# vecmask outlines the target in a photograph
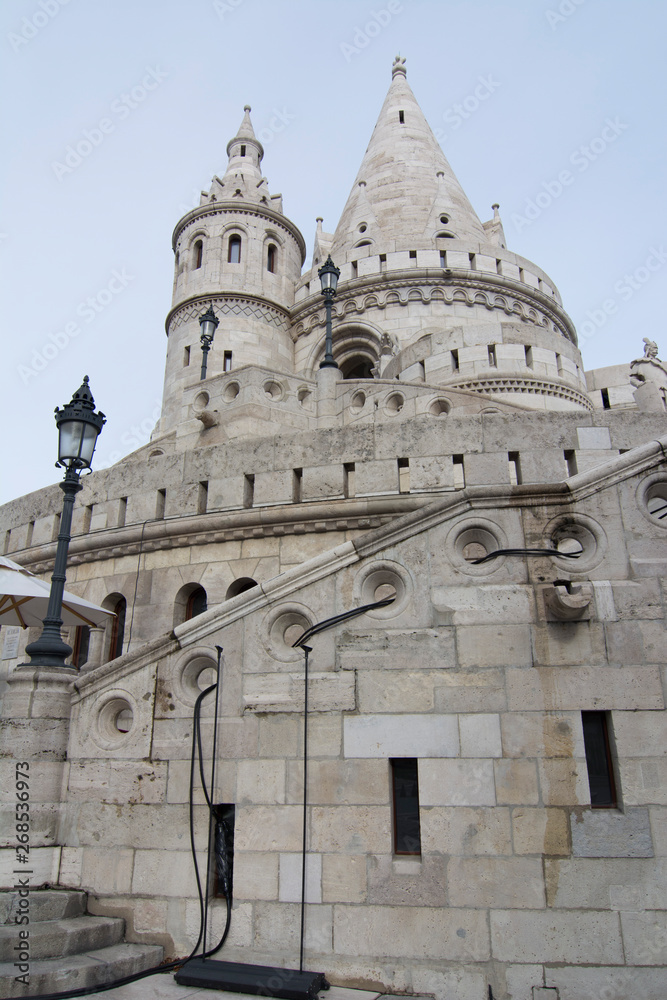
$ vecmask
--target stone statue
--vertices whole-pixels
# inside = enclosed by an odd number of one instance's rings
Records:
[[[658,348],[657,343],[653,341],[648,338],[644,337],[643,339],[644,345],[644,358],[654,359],[658,357]]]

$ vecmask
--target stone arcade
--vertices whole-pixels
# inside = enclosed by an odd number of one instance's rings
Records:
[[[335,234],[316,228],[312,270],[302,273],[306,244],[261,173],[263,152],[246,109],[224,172],[174,230],[175,276],[161,417],[149,445],[86,479],[76,505],[67,588],[119,613],[118,626],[75,638],[78,664],[66,672],[22,667],[25,636],[15,657],[4,659],[3,794],[12,817],[14,759],[31,762],[32,882],[87,891],[89,913],[125,919],[125,941],[187,955],[197,935],[198,911],[187,832],[192,705],[224,647],[217,802],[234,806],[234,910],[226,959],[295,967],[299,951],[304,657],[291,644],[313,623],[391,593],[395,603],[313,638],[310,681],[306,963],[336,983],[459,1000],[511,1000],[663,999],[667,994],[667,714],[665,710],[665,571],[667,564],[667,369],[648,330],[643,358],[585,374],[574,327],[548,274],[507,248],[498,209],[482,224],[432,135],[397,58],[389,91]],[[7,504],[0,513],[6,555],[49,578],[61,492],[56,485]],[[333,349],[338,368],[319,367],[324,355],[324,309],[317,272],[330,254],[342,271],[334,306]],[[211,306],[220,322],[202,380],[199,318]],[[14,885],[14,839],[5,851],[5,886]],[[475,562],[497,550],[552,550],[552,554],[506,554]],[[216,934],[224,918],[224,900],[214,901]],[[207,821],[197,805],[199,839]]]

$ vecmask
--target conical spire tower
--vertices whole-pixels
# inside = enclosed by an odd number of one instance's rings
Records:
[[[427,249],[436,247],[436,239],[445,237],[482,242],[488,240],[482,224],[474,211],[424,116],[406,78],[405,60],[397,57],[392,68],[392,81],[348,200],[336,230],[332,250],[333,259],[342,262],[358,247],[370,244],[376,252],[406,249]]]

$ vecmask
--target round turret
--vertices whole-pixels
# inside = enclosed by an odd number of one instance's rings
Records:
[[[247,105],[241,127],[227,147],[229,162],[223,178],[214,177],[209,193],[202,193],[201,204],[181,219],[174,230],[175,275],[172,307],[166,322],[168,345],[160,434],[169,433],[182,419],[182,390],[200,378],[201,358],[199,317],[211,306],[220,322],[207,361],[207,379],[249,364],[287,372],[293,371],[293,345],[290,333],[290,312],[305,255],[305,241],[296,226],[282,214],[282,196],[270,194],[266,180],[261,174],[262,144],[255,137]]]

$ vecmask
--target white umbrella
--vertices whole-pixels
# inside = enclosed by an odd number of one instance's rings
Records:
[[[24,628],[41,625],[47,611],[50,589],[50,584],[41,580],[23,567],[4,556],[0,556],[0,625],[18,625]],[[78,625],[97,626],[104,625],[109,617],[115,617],[113,613],[66,591],[63,595],[63,602],[61,615],[64,625]]]

